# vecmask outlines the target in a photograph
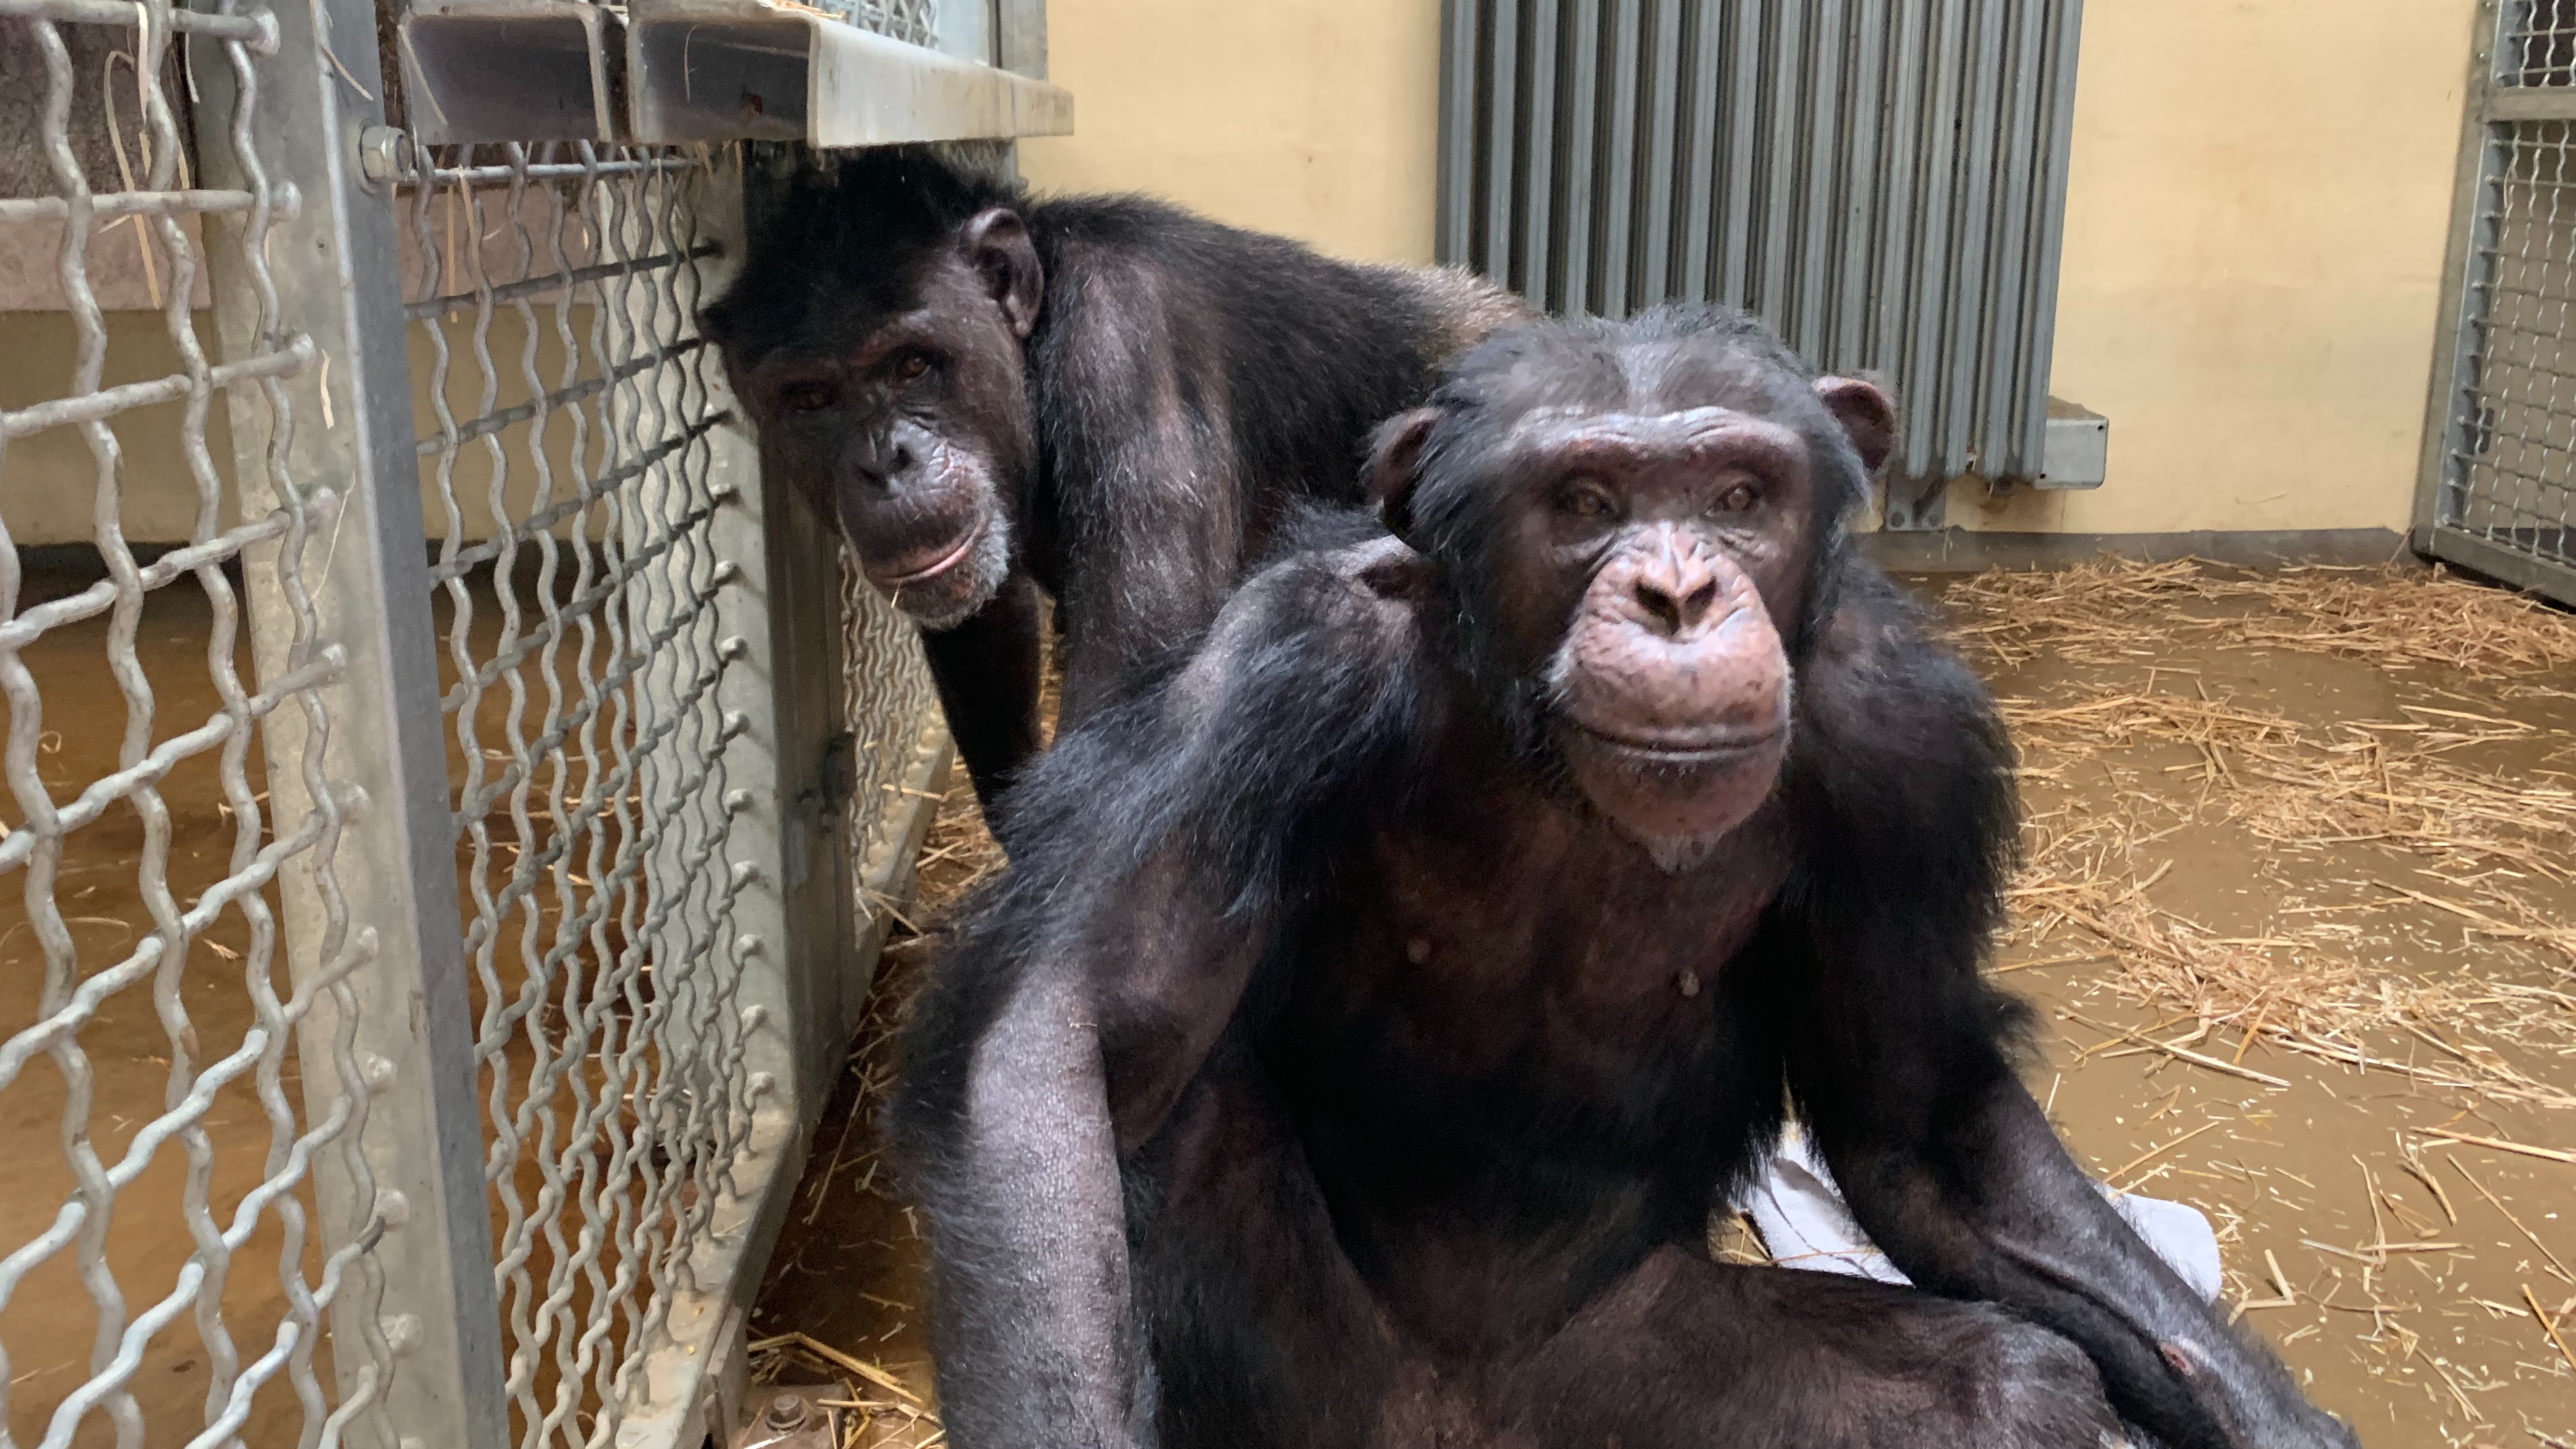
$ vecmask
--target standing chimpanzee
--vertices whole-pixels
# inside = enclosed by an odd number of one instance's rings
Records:
[[[1383,428],[1368,475],[1392,538],[1308,549],[1265,569],[1228,604],[1197,654],[1116,700],[1036,766],[1015,800],[1016,864],[963,931],[911,1026],[897,1123],[933,1226],[941,1400],[959,1446],[1728,1446],[2095,1449],[2121,1415],[2174,1446],[2349,1446],[2353,1439],[2136,1238],[2069,1158],[2007,1062],[2016,1012],[1979,977],[2015,824],[2005,736],[1988,700],[1841,531],[1892,436],[1892,404],[1868,382],[1817,378],[1739,314],[1670,308],[1631,322],[1518,326],[1473,349],[1428,404]],[[1782,1127],[1784,1085],[1865,1230],[1923,1290],[1710,1259],[1705,1225]]]
[[[1282,238],[1235,230],[1140,197],[1031,199],[1013,185],[950,165],[919,147],[858,152],[794,177],[754,238],[739,281],[701,319],[759,432],[764,463],[838,518],[870,579],[917,622],[953,735],[984,801],[1038,748],[1042,589],[1059,603],[1068,647],[1062,721],[1086,716],[1120,672],[1199,632],[1300,496],[1355,502],[1369,428],[1423,399],[1458,349],[1526,308],[1508,294],[1465,273],[1338,263]]]

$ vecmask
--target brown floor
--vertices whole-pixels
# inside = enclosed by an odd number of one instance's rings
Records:
[[[2116,1185],[2192,1202],[2222,1234],[2228,1290],[2324,1404],[2351,1418],[2373,1449],[2439,1444],[2576,1448],[2576,1365],[2543,1326],[2576,1344],[2576,1162],[2456,1140],[2446,1131],[2566,1155],[2576,1142],[2576,761],[2576,619],[2509,620],[2545,640],[2538,653],[2436,579],[2353,577],[2357,604],[2336,579],[2116,572],[2032,599],[1940,584],[1969,656],[1991,678],[2023,749],[2032,867],[2015,886],[2015,925],[1995,969],[2039,1011],[2032,1084],[2081,1158]],[[891,1070],[880,1017],[833,1105],[755,1312],[755,1334],[800,1332],[885,1372],[903,1392],[858,1383],[866,1443],[932,1443],[920,1240],[878,1157],[870,1115]],[[931,920],[991,855],[962,780],[942,813],[920,915]],[[813,1357],[774,1351],[758,1367],[782,1383],[839,1377]],[[887,1015],[923,964],[918,938],[890,957]]]

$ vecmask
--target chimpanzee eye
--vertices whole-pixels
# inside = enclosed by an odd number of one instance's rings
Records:
[[[1752,509],[1758,501],[1758,492],[1751,484],[1739,482],[1728,489],[1709,510],[1715,514],[1743,513]]]
[[[831,406],[835,399],[834,388],[822,383],[802,383],[783,388],[779,395],[780,406],[791,412],[806,413],[820,411]]]
[[[1555,499],[1555,508],[1562,514],[1578,518],[1595,519],[1612,516],[1616,510],[1616,505],[1606,492],[1597,486],[1586,483],[1575,483],[1562,488]]]
[[[899,382],[911,382],[925,375],[931,368],[931,360],[926,353],[911,351],[902,355],[896,362],[893,369],[894,375]]]

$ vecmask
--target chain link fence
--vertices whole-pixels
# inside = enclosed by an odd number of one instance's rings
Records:
[[[764,480],[695,317],[740,249],[743,150],[562,141],[422,147],[386,130],[372,8],[339,0],[273,10],[246,0],[0,0],[0,308],[0,626],[0,775],[0,1119],[13,1177],[0,1202],[0,1445],[691,1446],[730,1423],[742,1315],[948,759],[913,631],[839,564],[828,526]],[[925,0],[885,0],[852,17],[900,39],[925,39],[937,17]]]
[[[2425,551],[2568,602],[2576,602],[2576,381],[2567,357],[2576,340],[2576,3],[2564,0],[2490,0],[2480,13],[2479,71],[2470,84],[2444,313],[2452,337],[2436,361],[2415,540]]]

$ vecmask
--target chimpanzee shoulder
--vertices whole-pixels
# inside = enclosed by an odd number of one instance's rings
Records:
[[[1817,631],[1798,678],[1796,740],[1782,788],[1807,839],[1803,872],[1790,891],[1816,915],[1847,914],[1860,903],[1902,903],[1925,913],[1927,933],[1982,942],[1999,918],[2003,881],[2012,861],[2017,815],[2011,748],[2002,719],[1981,682],[1933,632],[1922,610],[1873,564],[1848,553],[1839,564],[1831,612]]]

